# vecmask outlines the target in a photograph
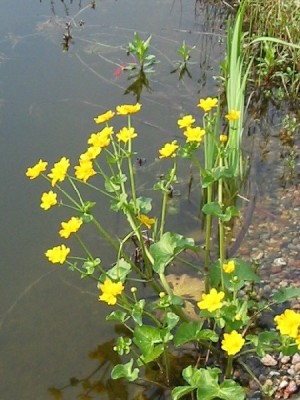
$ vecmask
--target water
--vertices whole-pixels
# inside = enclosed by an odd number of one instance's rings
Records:
[[[49,188],[41,179],[29,183],[24,172],[40,158],[47,160],[50,165],[65,155],[74,163],[85,148],[88,136],[95,128],[92,117],[117,104],[136,101],[133,95],[122,95],[128,84],[125,74],[114,78],[114,72],[118,65],[128,61],[125,48],[135,31],[145,38],[152,34],[152,51],[160,61],[150,81],[152,93],[143,92],[141,100],[144,109],[135,119],[136,130],[144,137],[138,144],[138,152],[146,158],[150,166],[157,156],[157,149],[165,142],[178,136],[177,119],[180,113],[195,112],[199,97],[216,94],[213,77],[218,73],[217,65],[224,51],[224,11],[218,6],[198,2],[130,0],[97,0],[95,9],[89,8],[89,1],[67,1],[28,0],[24,2],[11,0],[2,4],[0,19],[0,72],[1,182],[0,186],[1,208],[1,227],[0,336],[1,340],[0,373],[1,379],[0,400],[12,400],[59,399],[61,387],[64,399],[73,399],[86,391],[70,377],[81,379],[93,375],[86,386],[101,375],[103,384],[90,390],[99,399],[106,399],[108,391],[112,397],[128,398],[128,388],[108,382],[110,361],[105,362],[105,358],[116,361],[116,356],[110,349],[110,342],[116,334],[105,322],[106,307],[97,301],[98,292],[93,282],[84,281],[64,268],[50,265],[42,254],[58,242],[57,231],[65,213],[53,211],[45,212],[39,208],[40,194]],[[179,81],[175,74],[170,74],[178,57],[177,51],[183,40],[190,46],[195,46],[190,67],[192,78]],[[62,52],[63,35],[66,31],[66,22],[70,22],[73,39],[67,52]],[[100,242],[102,261],[112,263],[112,252]],[[156,172],[144,170],[141,181],[153,179]],[[122,230],[116,218],[113,222],[115,231]],[[102,369],[92,374],[102,362]],[[104,224],[112,224],[107,216]],[[122,395],[114,393],[119,388]]]

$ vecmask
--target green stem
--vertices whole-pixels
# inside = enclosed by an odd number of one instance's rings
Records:
[[[210,288],[209,281],[209,271],[210,257],[211,237],[212,216],[210,215],[206,215],[206,224],[205,245],[205,264],[204,268],[205,276],[205,292],[208,293]],[[212,200],[212,185],[207,186],[207,203],[210,203]]]
[[[161,238],[164,232],[165,219],[166,213],[166,209],[168,197],[168,191],[172,182],[173,182],[176,174],[176,169],[177,163],[176,165],[176,160],[175,158],[173,168],[171,169],[169,178],[167,182],[164,187],[163,197],[161,213],[160,233],[159,234],[160,238]]]
[[[232,356],[228,356],[227,364],[225,374],[225,378],[228,379],[231,377],[232,368],[232,364],[233,358]]]
[[[221,282],[221,286],[223,291],[224,289],[224,285],[223,268],[222,268],[225,258],[225,237],[224,226],[223,222],[219,217],[219,252],[220,264]],[[223,208],[223,180],[221,177],[218,182],[218,202],[221,208]],[[220,170],[223,166],[223,159],[221,154],[219,158],[219,162]]]
[[[132,153],[131,155],[132,149],[132,143],[131,139],[129,139],[128,144],[128,153],[129,151],[128,160],[128,167],[130,180],[132,196],[133,201],[134,213],[137,214],[136,199],[136,195],[135,182],[133,170],[132,161]],[[131,119],[129,114],[128,116],[128,129],[132,128],[131,127]]]
[[[92,221],[101,234],[114,249],[118,252],[119,250],[119,246],[106,231],[94,217],[93,216]]]

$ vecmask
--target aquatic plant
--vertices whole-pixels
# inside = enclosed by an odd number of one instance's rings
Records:
[[[234,179],[234,174],[227,163],[228,157],[226,140],[216,135],[215,121],[219,125],[218,99],[208,98],[199,100],[199,107],[204,111],[205,126],[199,127],[192,115],[181,116],[177,123],[182,132],[182,138],[165,143],[157,152],[160,162],[165,164],[167,171],[154,185],[153,189],[160,194],[161,207],[159,213],[153,213],[152,198],[143,196],[137,188],[134,168],[135,142],[140,136],[133,124],[134,115],[140,111],[141,104],[124,104],[95,117],[95,122],[101,129],[87,138],[87,149],[81,154],[72,174],[70,160],[65,155],[49,169],[47,161],[41,160],[27,170],[26,176],[33,180],[43,176],[52,189],[42,195],[41,206],[46,213],[58,207],[66,207],[70,212],[70,218],[62,222],[58,234],[60,239],[69,240],[72,236],[78,240],[79,248],[60,243],[45,251],[45,255],[52,264],[66,264],[71,271],[77,271],[82,278],[92,278],[95,282],[95,289],[99,294],[99,301],[106,303],[109,308],[107,320],[125,326],[124,334],[120,334],[114,346],[120,361],[110,372],[113,379],[126,379],[130,382],[148,382],[148,366],[156,365],[159,371],[150,383],[172,391],[172,398],[176,400],[195,392],[196,399],[245,399],[245,392],[239,382],[233,379],[233,373],[238,365],[253,374],[245,359],[245,355],[256,354],[260,357],[267,353],[278,352],[290,355],[295,353],[300,347],[298,330],[300,326],[300,314],[290,308],[275,317],[276,331],[262,331],[256,324],[257,318],[268,308],[300,295],[300,289],[292,288],[283,289],[273,295],[268,302],[249,300],[240,292],[259,283],[259,278],[249,262],[234,258],[226,258],[224,223],[231,220],[238,212],[233,206],[224,206],[223,197],[224,179]],[[177,293],[167,276],[174,264],[180,265],[187,264],[201,276],[203,272],[203,265],[190,261],[190,252],[199,254],[203,252],[192,237],[186,237],[179,233],[168,231],[167,211],[170,189],[177,179],[179,158],[188,159],[198,167],[201,178],[201,186],[205,188],[217,184],[217,196],[206,201],[202,208],[202,212],[219,222],[219,256],[207,266],[206,287],[203,291],[203,281],[198,278],[199,292],[196,299],[190,299],[187,293]],[[110,200],[110,212],[122,215],[127,228],[124,237],[118,237],[101,225],[101,204],[85,199],[85,188],[94,189],[98,197],[102,195]],[[86,241],[85,231],[89,227],[97,232],[113,248],[116,259],[111,267],[101,261],[101,248],[95,255]],[[215,165],[208,160],[202,166],[200,154],[206,145],[205,138],[216,141]],[[229,109],[226,119],[237,118],[238,114]],[[116,133],[113,122],[121,119],[121,127]],[[189,354],[189,363],[181,354]],[[134,244],[133,248],[127,247],[130,242]],[[212,239],[209,231],[208,243]]]
[[[263,1],[247,0],[245,20],[248,32],[248,41],[260,37],[271,37],[278,40],[271,42],[262,42],[258,43],[252,53],[255,57],[254,65],[251,74],[254,79],[255,84],[264,88],[267,94],[271,91],[271,96],[277,99],[277,92],[274,88],[283,88],[282,94],[282,98],[297,100],[300,88],[300,79],[299,60],[300,48],[299,35],[300,13],[299,4],[292,0],[271,2],[270,0]]]

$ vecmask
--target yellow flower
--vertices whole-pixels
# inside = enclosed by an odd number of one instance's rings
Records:
[[[192,115],[185,115],[183,118],[178,120],[178,124],[179,128],[186,128],[191,127],[191,126],[195,121],[195,120]]]
[[[300,325],[300,314],[290,309],[286,309],[283,314],[279,315],[274,318],[275,323],[277,324],[277,328],[280,332],[282,335],[286,335],[291,337],[292,338],[297,338],[299,333]]]
[[[239,119],[240,117],[240,111],[238,111],[233,109],[229,111],[229,113],[224,117],[229,121],[235,121]]]
[[[137,217],[141,223],[145,225],[149,230],[154,223],[155,225],[155,220],[154,218],[150,218],[146,215],[142,214]]]
[[[80,160],[78,166],[75,166],[75,175],[77,178],[78,179],[84,181],[85,183],[88,179],[96,174],[96,172],[93,168],[93,165],[91,160]]]
[[[227,274],[232,274],[230,273],[234,272],[235,268],[235,264],[234,260],[231,260],[227,263],[223,263],[223,267],[222,265],[223,271]]]
[[[228,138],[229,137],[225,134],[221,134],[220,137],[220,142],[224,144],[227,142]]]
[[[98,124],[102,123],[107,122],[114,117],[115,114],[116,113],[111,110],[108,110],[108,111],[102,114],[101,114],[94,118],[95,123]]]
[[[160,155],[159,158],[162,159],[160,158],[174,157],[176,151],[179,147],[176,140],[170,143],[166,143],[159,151]]]
[[[48,164],[47,162],[43,161],[40,159],[37,164],[36,164],[33,166],[28,168],[26,174],[26,176],[30,179],[34,179],[38,177],[43,171],[45,171]]]
[[[229,356],[237,354],[242,348],[245,342],[245,339],[235,330],[228,334],[226,333],[225,332],[221,347],[224,351],[226,351]]]
[[[61,225],[62,229],[59,231],[59,235],[62,237],[67,238],[69,237],[71,233],[76,233],[79,229],[82,224],[82,220],[81,218],[73,217],[68,221],[66,222],[62,222]]]
[[[58,246],[52,248],[52,249],[47,250],[45,254],[49,261],[53,263],[58,263],[63,264],[65,261],[70,251],[70,248],[67,247],[63,244]]]
[[[48,174],[48,177],[52,179],[51,184],[53,187],[58,181],[61,182],[65,179],[67,172],[68,168],[70,165],[69,159],[65,158],[67,157],[62,157],[60,161],[54,164],[54,166],[51,170],[51,173]]]
[[[117,301],[117,295],[119,295],[123,292],[124,288],[123,284],[120,282],[112,282],[111,279],[107,278],[104,282],[104,283],[99,285],[100,288],[103,293],[99,297],[99,301],[103,301],[110,305],[115,305]]]
[[[137,137],[137,133],[135,132],[134,128],[131,128],[123,127],[120,131],[116,136],[117,136],[119,142],[121,141],[125,143],[127,143],[129,140],[134,138]]]
[[[202,310],[206,309],[210,312],[212,312],[222,307],[222,301],[225,295],[225,294],[222,290],[218,293],[216,289],[212,288],[209,293],[210,294],[202,294],[202,299],[201,301],[197,303],[198,307]]]
[[[94,147],[102,148],[107,147],[110,143],[110,137],[113,133],[113,127],[104,127],[100,132],[94,133],[91,134],[89,139],[88,140],[88,144],[90,144]]]
[[[186,136],[187,140],[185,141],[190,142],[201,142],[202,138],[205,134],[205,130],[200,128],[201,127],[197,127],[191,128],[193,127],[188,127],[186,131],[184,132],[184,136]]]
[[[210,111],[212,108],[217,107],[218,103],[218,99],[217,98],[213,98],[209,97],[205,99],[200,99],[198,106],[198,107],[203,109],[205,113]]]
[[[100,147],[96,147],[92,146],[93,147],[89,147],[86,152],[81,154],[79,160],[82,161],[89,161],[94,159],[101,153],[101,149]]]
[[[120,105],[116,107],[117,115],[128,115],[133,114],[139,112],[141,108],[141,104],[140,103],[136,103],[135,105],[126,104],[124,105]]]
[[[53,206],[57,204],[57,194],[52,191],[47,192],[49,193],[43,193],[41,199],[41,203],[40,207],[45,210],[47,210],[51,208]]]

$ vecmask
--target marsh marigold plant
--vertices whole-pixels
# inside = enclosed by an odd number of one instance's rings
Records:
[[[276,331],[266,332],[255,326],[258,315],[276,303],[282,303],[300,295],[300,291],[295,288],[283,289],[272,297],[267,305],[249,301],[240,294],[254,288],[260,281],[251,263],[235,258],[226,259],[226,236],[225,223],[232,223],[239,213],[234,204],[225,205],[225,195],[234,177],[230,163],[230,122],[240,118],[240,111],[232,110],[221,121],[218,98],[199,99],[198,110],[203,122],[196,124],[197,115],[187,114],[177,120],[176,140],[165,143],[157,152],[163,161],[152,190],[138,186],[136,141],[143,140],[143,131],[137,134],[134,124],[135,114],[141,111],[141,104],[123,104],[94,117],[94,123],[100,130],[87,134],[86,146],[79,155],[77,165],[70,167],[70,161],[65,155],[48,170],[48,162],[41,159],[26,171],[27,178],[31,180],[42,177],[48,186],[42,194],[40,206],[44,211],[63,207],[69,214],[61,223],[57,233],[60,239],[72,243],[72,249],[63,242],[45,251],[46,257],[51,264],[66,264],[70,270],[78,272],[81,278],[92,278],[99,301],[111,310],[106,319],[124,326],[112,347],[118,354],[118,364],[113,367],[111,374],[113,379],[126,379],[130,382],[151,382],[171,392],[173,400],[191,395],[194,400],[230,399],[243,400],[246,393],[237,380],[232,379],[233,374],[248,353],[259,357],[272,352],[281,352],[288,355],[294,354],[300,347],[300,314],[290,308],[275,317]],[[194,238],[169,230],[173,189],[179,180],[184,181],[197,211],[194,220],[199,220],[199,209],[203,213],[205,224],[205,241],[197,245]],[[123,224],[120,237],[111,228],[110,217],[107,228],[102,223],[103,213],[118,213]],[[100,257],[107,250],[98,246],[104,241],[110,245],[115,258],[105,263]],[[180,176],[180,164],[186,160],[192,172],[188,178]],[[136,37],[136,44],[140,51],[147,49],[147,43]],[[216,258],[212,252],[213,238],[218,238]],[[93,190],[96,194],[92,201],[84,198]],[[88,228],[93,229],[92,236],[86,235]],[[149,193],[156,193],[155,199],[148,197]],[[227,134],[220,134],[221,125]],[[185,354],[184,363],[178,354]],[[88,238],[93,238],[93,246],[88,242]],[[203,197],[194,199],[201,192]],[[190,266],[192,273],[185,273]],[[96,254],[90,250],[96,246]],[[159,371],[159,375],[153,375],[153,371]],[[212,232],[215,226],[219,232]],[[98,233],[102,240],[96,239]]]

